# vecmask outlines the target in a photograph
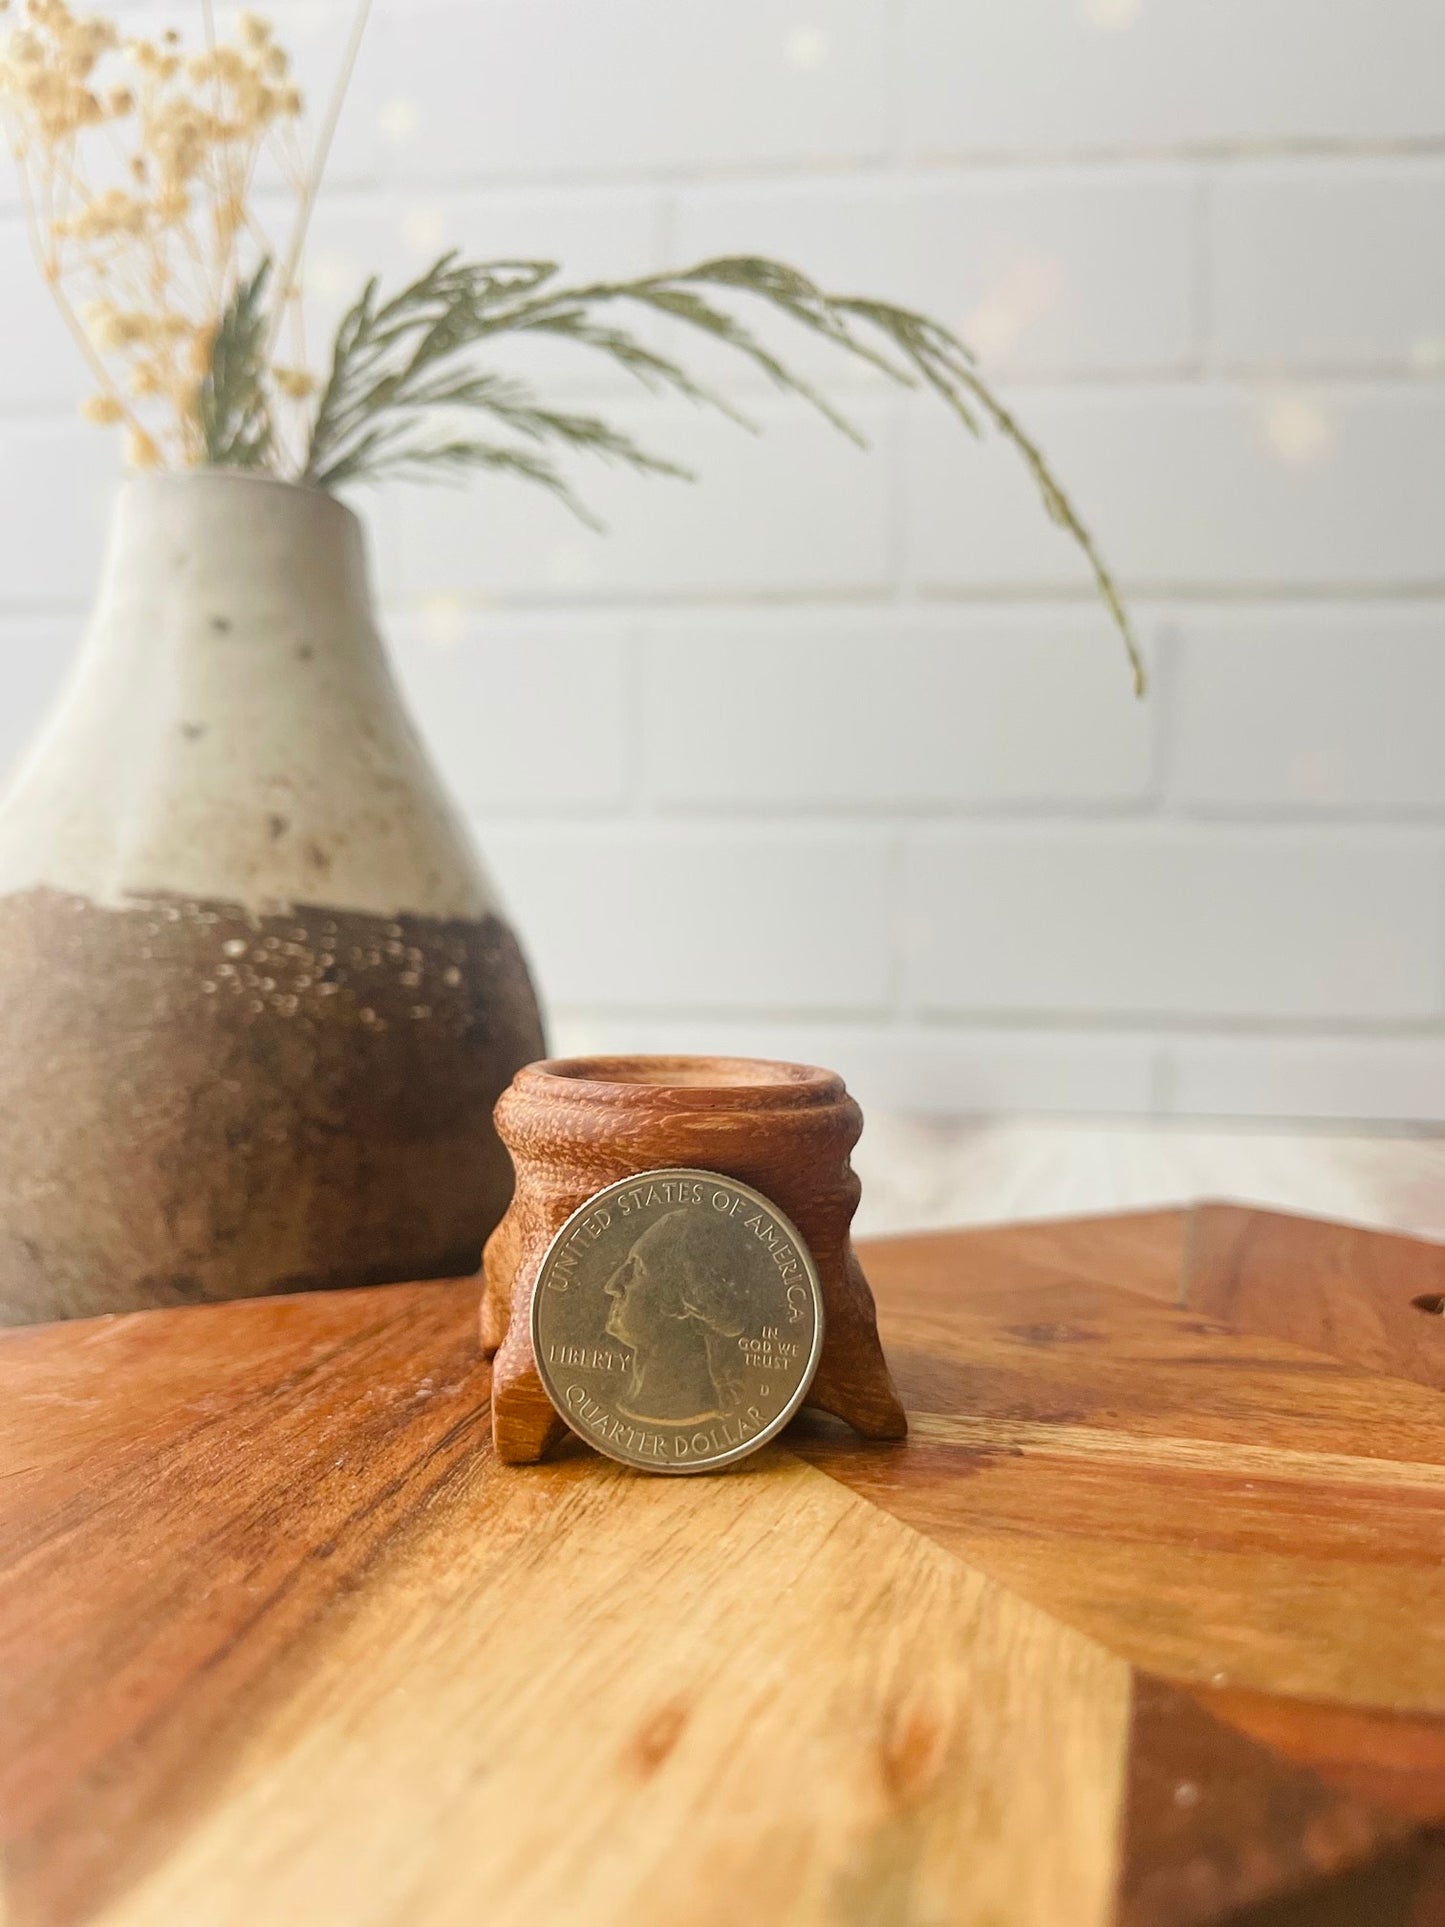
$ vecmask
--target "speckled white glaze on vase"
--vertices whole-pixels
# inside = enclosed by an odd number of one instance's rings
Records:
[[[133,480],[120,493],[94,617],[68,688],[0,807],[0,1319],[12,1322],[105,1310],[470,1271],[510,1192],[510,1169],[491,1125],[491,1105],[519,1066],[542,1053],[541,1029],[526,966],[487,877],[402,705],[372,616],[363,531],[353,513],[325,493],[264,479],[207,472]]]

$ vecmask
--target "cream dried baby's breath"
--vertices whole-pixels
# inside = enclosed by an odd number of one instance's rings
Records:
[[[162,466],[161,451],[153,439],[142,428],[132,428],[127,439],[127,457],[132,466],[139,469],[153,469]]]
[[[261,152],[274,148],[299,195],[307,190],[294,128],[303,103],[269,23],[254,12],[241,15],[233,43],[217,42],[187,54],[176,31],[124,39],[112,20],[79,14],[64,0],[25,0],[10,11],[13,25],[0,53],[0,106],[20,172],[32,235],[42,270],[101,389],[81,410],[89,421],[128,423],[134,460],[182,466],[205,458],[195,395],[227,303],[267,248],[250,191]],[[115,184],[116,151],[125,186]],[[276,382],[283,396],[302,392]]]

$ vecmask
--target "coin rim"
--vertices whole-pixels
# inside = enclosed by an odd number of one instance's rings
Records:
[[[670,1476],[687,1476],[721,1470],[751,1455],[773,1439],[800,1409],[816,1373],[824,1340],[825,1312],[821,1281],[813,1255],[792,1220],[758,1189],[725,1173],[699,1167],[655,1167],[620,1178],[599,1189],[573,1211],[554,1234],[543,1255],[532,1290],[529,1317],[534,1364],[549,1401],[572,1433],[600,1454],[635,1471]],[[618,1453],[575,1424],[562,1405],[543,1362],[539,1340],[539,1309],[543,1282],[551,1257],[577,1221],[586,1217],[603,1200],[643,1180],[698,1178],[731,1186],[765,1210],[786,1230],[798,1251],[812,1289],[816,1313],[813,1343],[802,1379],[786,1405],[756,1437],[704,1462],[689,1464],[644,1462]]]

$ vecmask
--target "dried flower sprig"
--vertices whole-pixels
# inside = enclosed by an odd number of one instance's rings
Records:
[[[131,458],[137,465],[192,464],[208,458],[199,400],[223,312],[242,276],[242,252],[270,251],[257,223],[250,190],[262,151],[274,151],[299,196],[306,180],[295,131],[303,103],[268,23],[251,13],[240,15],[235,46],[217,42],[206,6],[207,45],[187,56],[176,31],[126,41],[105,18],[77,16],[63,0],[27,0],[0,56],[0,98],[40,268],[92,370],[98,392],[84,405],[90,419],[129,424]]]
[[[409,285],[384,298],[374,278],[341,321],[319,395],[300,342],[299,269],[308,220],[371,0],[359,1],[341,72],[311,163],[302,156],[297,128],[302,106],[286,56],[264,19],[242,13],[234,46],[217,41],[209,0],[203,0],[204,51],[184,56],[177,33],[124,42],[110,21],[76,16],[64,0],[23,0],[21,22],[0,54],[0,92],[41,268],[97,380],[83,411],[95,422],[125,422],[135,464],[234,467],[296,477],[322,489],[394,476],[450,479],[485,468],[543,485],[591,523],[557,457],[575,451],[669,478],[690,473],[596,415],[549,406],[529,384],[480,364],[476,355],[502,336],[563,341],[607,358],[651,391],[680,396],[754,428],[740,407],[627,326],[629,310],[684,328],[739,356],[862,446],[864,437],[824,392],[789,368],[734,310],[753,306],[813,334],[902,387],[931,389],[974,435],[992,428],[1022,457],[1049,515],[1079,546],[1126,647],[1139,690],[1144,671],[1119,592],[1093,541],[1037,445],[984,380],[969,349],[941,323],[883,300],[829,294],[795,269],[759,256],[724,256],[681,271],[568,287],[552,262],[470,262],[448,253]],[[298,200],[279,275],[250,190],[264,151],[274,152]],[[95,177],[82,163],[88,139],[99,132],[123,169],[120,183]],[[287,363],[276,360],[277,338],[288,315],[296,333]],[[490,426],[479,434],[453,425],[479,416]]]

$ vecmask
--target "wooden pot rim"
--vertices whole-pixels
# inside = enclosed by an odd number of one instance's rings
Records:
[[[708,1055],[634,1054],[539,1060],[516,1073],[512,1092],[542,1101],[603,1106],[613,1112],[634,1106],[653,1111],[662,1100],[669,1108],[686,1110],[787,1111],[850,1103],[842,1077],[820,1067],[774,1060]]]

